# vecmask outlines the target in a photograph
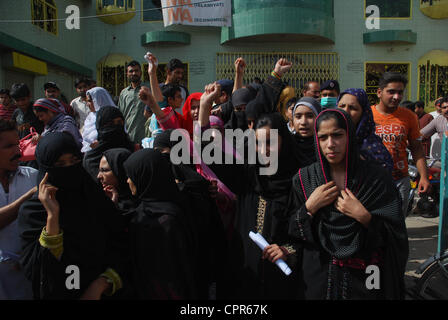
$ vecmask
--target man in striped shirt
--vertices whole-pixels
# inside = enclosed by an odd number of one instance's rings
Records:
[[[7,89],[0,89],[0,118],[6,120],[10,120],[15,109],[16,109],[16,105],[13,102],[10,96],[10,91]]]

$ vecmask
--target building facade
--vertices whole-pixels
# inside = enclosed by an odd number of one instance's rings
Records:
[[[99,86],[103,86],[116,96],[127,84],[124,64],[134,59],[144,64],[143,55],[149,50],[159,58],[160,80],[164,79],[163,66],[172,58],[176,57],[185,63],[185,83],[191,92],[202,91],[205,84],[223,78],[233,78],[234,60],[242,55],[248,63],[245,81],[250,82],[256,77],[265,78],[279,57],[286,57],[295,63],[286,80],[299,92],[306,81],[336,79],[340,81],[341,89],[364,86],[373,104],[379,76],[386,70],[398,71],[407,75],[409,82],[405,98],[411,100],[424,100],[429,105],[439,96],[448,94],[448,0],[232,0],[232,27],[197,27],[177,25],[164,28],[158,0],[6,0],[0,2],[0,87],[8,87],[15,82],[26,82],[32,89],[34,99],[43,96],[43,83],[52,80],[59,84],[63,93],[70,99],[75,96],[73,82],[76,77],[83,76],[96,78]],[[71,4],[77,6],[81,16],[79,29],[67,29],[66,22]],[[176,4],[201,2],[205,0],[176,0]],[[380,17],[378,26],[372,18],[377,12]],[[39,21],[57,18],[57,21]]]

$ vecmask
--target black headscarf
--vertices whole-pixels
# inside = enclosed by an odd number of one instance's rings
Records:
[[[116,107],[106,106],[96,112],[96,128],[98,132],[98,139],[99,145],[86,153],[84,157],[83,164],[84,167],[94,180],[96,182],[101,158],[104,152],[113,148],[125,148],[132,152],[134,150],[134,146],[124,128],[122,125],[115,125],[111,122],[117,118],[121,118],[124,122],[124,117],[120,110]]]
[[[47,171],[49,174],[48,183],[52,184],[58,187],[70,189],[76,189],[81,187],[82,177],[79,173],[82,169],[81,165],[60,168],[54,167],[54,163],[64,154],[68,153],[72,154],[80,159],[82,158],[79,148],[71,135],[65,132],[59,133],[49,133],[39,141],[35,151],[36,158],[39,168],[38,181],[38,185]]]
[[[269,125],[271,129],[278,129],[278,136],[282,138],[281,149],[278,155],[278,165],[277,172],[272,175],[260,175],[259,173],[260,165],[252,166],[252,170],[256,169],[256,182],[255,191],[267,199],[274,199],[289,191],[291,184],[291,180],[295,173],[303,166],[302,164],[305,159],[302,157],[297,148],[282,116],[278,113],[271,114],[266,114],[259,118],[256,127],[257,129],[266,125]]]
[[[171,169],[170,164],[160,152],[152,149],[143,149],[134,153],[125,161],[124,166],[127,175],[135,185],[137,190],[137,196],[141,201],[130,224],[132,265],[135,285],[138,296],[144,299],[187,299],[195,297],[196,288],[193,257],[193,246],[190,234],[180,202],[180,193],[176,185]]]
[[[229,122],[224,126],[227,128],[236,129],[238,128],[244,131],[248,128],[247,120],[245,111],[238,111],[232,110]],[[234,107],[237,107],[241,105],[247,105],[251,100],[255,98],[254,93],[250,90],[246,88],[241,88],[237,90],[232,94],[231,102]]]
[[[144,149],[133,153],[124,163],[124,167],[128,177],[130,178],[137,188],[137,197],[143,201],[147,202],[162,201],[175,201],[176,196],[179,192],[169,164],[160,152],[150,149]]]
[[[158,134],[154,140],[153,148],[171,148],[179,142],[176,141],[171,141],[170,139],[171,133],[175,130],[173,129],[168,129]]]
[[[123,165],[124,163],[129,157],[132,153],[128,149],[122,148],[115,148],[105,151],[103,154],[107,161],[114,175],[117,179],[119,183],[119,192],[127,192],[129,189],[127,182],[127,177]]]
[[[119,197],[118,202],[118,209],[125,211],[130,210],[136,206],[136,199],[132,195],[127,182],[127,177],[124,168],[123,164],[129,157],[132,153],[128,149],[122,148],[113,148],[115,149],[110,149],[104,152],[103,155],[108,163],[114,175],[117,179],[119,183],[118,188]]]
[[[260,112],[257,104],[255,100],[251,100],[247,105],[245,110],[247,119],[253,120],[256,122],[260,115]]]
[[[36,149],[36,155],[39,166],[39,181],[48,172],[48,182],[58,188],[56,198],[60,206],[59,221],[60,228],[63,232],[64,250],[60,263],[56,261],[50,252],[39,244],[39,237],[47,220],[47,213],[36,195],[21,206],[19,216],[19,231],[22,242],[22,253],[21,262],[28,278],[32,280],[35,297],[42,299],[48,298],[52,299],[75,298],[79,297],[91,282],[110,266],[120,274],[123,269],[124,245],[126,244],[122,220],[113,204],[93,181],[80,163],[67,167],[54,167],[55,163],[61,155],[68,153],[79,156],[79,149],[71,135],[66,133],[55,132],[49,133],[40,140]],[[77,265],[82,275],[81,280],[81,290],[68,290],[65,286],[66,273],[64,268],[69,265]]]
[[[347,147],[345,163],[346,172],[345,187],[349,189],[372,215],[372,221],[378,218],[384,222],[389,232],[393,232],[391,237],[396,240],[395,245],[401,248],[401,254],[407,255],[407,235],[401,208],[399,195],[388,173],[374,162],[361,160],[355,133],[354,127],[349,115],[342,110],[336,109],[327,109],[322,112],[316,120],[316,126],[319,123],[319,118],[328,113],[343,119],[347,127]],[[323,249],[331,255],[339,259],[345,259],[353,256],[364,248],[367,234],[364,227],[355,220],[341,213],[332,204],[320,209],[313,219],[313,223],[318,223],[318,238]],[[300,169],[299,174],[294,177],[293,185],[300,189],[299,195],[303,204],[316,188],[332,180],[329,163],[321,153],[318,142],[316,128],[315,139],[318,161],[310,166]]]
[[[293,135],[294,139],[297,144],[300,151],[305,160],[304,162],[304,166],[310,165],[316,161],[316,152],[314,140],[314,136],[306,137],[302,137],[300,134],[296,133]],[[309,97],[303,97],[295,104],[292,115],[294,119],[294,114],[297,107],[301,105],[307,106],[315,115],[317,117],[321,110],[321,107],[319,103],[316,99]]]

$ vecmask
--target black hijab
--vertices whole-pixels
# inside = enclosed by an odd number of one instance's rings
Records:
[[[305,159],[302,157],[297,148],[282,116],[278,113],[274,113],[272,114],[266,114],[259,118],[256,125],[256,129],[266,126],[278,130],[278,136],[281,137],[281,149],[278,155],[278,163],[277,172],[272,175],[260,175],[260,165],[251,166],[251,170],[255,170],[256,174],[256,180],[255,191],[267,199],[274,199],[288,193],[291,186],[291,180],[297,170],[303,166],[302,164]]]
[[[76,189],[81,187],[83,174],[78,173],[83,170],[80,164],[72,166],[59,168],[54,166],[54,163],[58,160],[61,155],[68,153],[72,154],[81,160],[82,157],[79,148],[71,135],[65,132],[59,133],[49,133],[39,141],[35,153],[37,162],[39,167],[39,171],[37,185],[42,180],[46,172],[50,173],[47,182],[59,188],[70,189],[68,190]]]
[[[60,227],[63,232],[64,250],[60,263],[55,263],[46,258],[47,252],[39,243],[39,237],[46,224],[47,216],[46,210],[40,202],[36,195],[21,206],[19,216],[19,232],[22,242],[22,253],[21,262],[28,278],[32,279],[35,296],[42,299],[49,298],[58,299],[79,297],[91,282],[109,267],[120,273],[123,269],[123,245],[125,245],[122,221],[115,207],[102,191],[92,180],[80,163],[67,167],[55,167],[54,164],[61,155],[68,153],[80,156],[78,147],[70,134],[58,132],[49,133],[40,140],[36,149],[36,156],[39,167],[38,184],[47,171],[49,173],[48,182],[58,188],[56,198],[60,206],[59,223]],[[80,268],[81,275],[81,290],[69,290],[64,286],[66,276],[64,267],[73,264]]]
[[[160,152],[150,149],[144,149],[133,153],[124,163],[124,167],[128,177],[130,178],[137,188],[137,197],[141,200],[147,203],[152,202],[161,202],[165,201],[170,202],[175,201],[179,192],[169,164]]]
[[[347,135],[347,148],[345,162],[346,173],[345,188],[349,188],[372,216],[372,220],[380,218],[392,233],[401,249],[401,254],[407,254],[407,240],[406,229],[401,211],[399,194],[388,173],[374,162],[361,160],[354,128],[349,115],[342,110],[336,109],[327,109],[320,113],[316,120],[315,129],[316,156],[318,160],[313,164],[299,170],[299,174],[294,177],[293,185],[298,186],[302,204],[304,203],[316,188],[332,180],[329,163],[321,153],[317,138],[318,126],[326,119],[338,118],[339,123],[345,123]],[[320,209],[313,219],[313,223],[317,223],[318,238],[323,249],[332,256],[341,259],[352,257],[364,248],[366,241],[367,233],[363,225],[338,211],[333,204]]]
[[[133,275],[138,296],[143,299],[188,299],[196,296],[196,280],[194,272],[193,245],[179,198],[180,194],[171,170],[170,164],[160,152],[152,149],[143,149],[132,154],[124,163],[125,171],[136,187],[138,197],[141,201],[130,224],[131,246],[130,250],[133,263]]]
[[[122,148],[114,148],[108,150],[103,153],[103,155],[108,163],[114,175],[117,179],[119,184],[118,187],[118,192],[119,196],[118,203],[118,208],[123,211],[132,210],[130,209],[135,208],[136,203],[136,199],[132,195],[127,182],[127,177],[124,168],[123,164],[129,157],[132,153],[128,149]]]
[[[253,120],[256,122],[260,115],[260,112],[257,104],[255,100],[251,100],[246,106],[245,113],[246,111],[246,118],[252,120]]]
[[[301,154],[303,155],[304,161],[304,166],[308,166],[316,161],[316,152],[314,140],[314,136],[306,137],[302,137],[300,134],[296,133],[293,135],[294,139],[297,144]],[[304,97],[299,99],[295,105],[292,113],[293,119],[296,110],[298,106],[303,105],[309,108],[315,115],[317,117],[321,110],[321,106],[319,102],[315,99],[310,97]]]
[[[121,118],[124,122],[124,117],[120,110],[116,107],[110,106],[105,106],[96,112],[96,127],[98,134],[98,146],[87,152],[84,157],[83,164],[84,167],[94,180],[98,182],[97,178],[100,160],[104,152],[113,148],[125,148],[132,152],[134,151],[134,146],[125,130],[123,125],[115,125],[111,122],[117,118]]]
[[[128,149],[122,148],[115,148],[107,150],[103,154],[103,155],[108,163],[113,173],[117,179],[119,183],[119,191],[124,193],[130,191],[127,182],[127,177],[123,165],[124,163],[129,157],[132,153]]]
[[[245,111],[236,111],[233,109],[231,113],[229,122],[225,124],[225,128],[236,129],[238,128],[244,131],[248,128],[248,125]],[[246,88],[241,88],[237,90],[232,94],[231,100],[233,107],[237,107],[241,105],[247,105],[250,101],[254,99],[255,97],[252,91]]]
[[[170,139],[171,133],[175,130],[173,129],[167,129],[160,133],[155,137],[153,147],[154,149],[159,148],[171,148],[179,142],[177,141],[171,141]]]

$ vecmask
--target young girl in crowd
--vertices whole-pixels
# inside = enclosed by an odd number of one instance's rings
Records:
[[[400,200],[398,192],[389,173],[376,163],[361,158],[355,133],[350,117],[344,111],[327,109],[316,118],[315,131],[317,162],[298,171],[293,180],[290,206],[292,215],[290,219],[289,234],[299,242],[302,260],[298,271],[305,284],[303,288],[306,299],[402,299],[404,295],[404,275],[408,254],[408,242],[406,228],[400,207]],[[366,267],[370,265],[377,265],[380,271],[380,282],[376,289],[369,290],[366,286]]]

